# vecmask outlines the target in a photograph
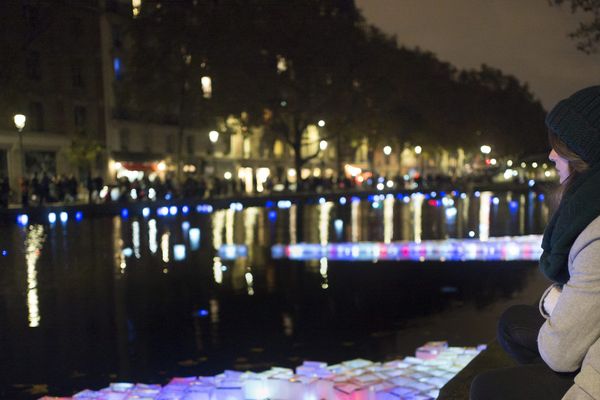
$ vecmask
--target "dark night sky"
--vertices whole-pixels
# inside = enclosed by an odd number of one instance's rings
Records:
[[[557,101],[586,86],[600,83],[600,54],[586,55],[576,49],[574,42],[566,35],[577,27],[579,19],[586,17],[572,15],[567,7],[549,7],[547,0],[355,0],[366,19],[386,32],[397,36],[398,44],[411,48],[417,46],[460,68],[476,68],[485,63],[515,76],[523,82],[527,82],[535,95],[547,109],[553,106]]]

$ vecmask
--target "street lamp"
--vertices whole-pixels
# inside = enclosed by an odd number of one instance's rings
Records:
[[[215,147],[217,142],[219,138],[219,132],[215,130],[213,130],[209,132],[209,139],[212,144],[212,148],[213,170],[213,175],[217,174],[216,173],[216,168],[215,151]]]
[[[392,150],[391,146],[386,145],[383,149],[383,153],[387,156],[389,156],[391,154]]]
[[[488,145],[482,145],[480,148],[481,153],[484,153],[482,154],[487,155],[491,153],[491,147]]]
[[[320,127],[324,127],[326,125],[324,120],[319,120],[318,122],[318,126]]]
[[[20,176],[21,180],[24,180],[25,168],[25,164],[23,146],[23,134],[22,132],[25,126],[26,122],[26,116],[22,114],[15,114],[13,118],[14,124],[18,131],[19,139],[20,166]],[[21,188],[21,184],[19,184],[19,198],[22,199],[23,195]]]
[[[321,151],[325,151],[326,150],[328,146],[328,142],[325,140],[321,140],[319,144],[319,147]]]
[[[414,150],[415,154],[420,155],[422,152],[422,147],[417,145],[418,146],[415,146]]]

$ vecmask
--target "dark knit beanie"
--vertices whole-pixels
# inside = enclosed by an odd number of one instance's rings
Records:
[[[545,120],[547,127],[556,134],[569,148],[591,166],[600,161],[600,86],[593,86],[580,90],[568,98],[561,101],[549,112]]]

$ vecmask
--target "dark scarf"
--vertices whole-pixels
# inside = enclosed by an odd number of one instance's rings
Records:
[[[580,234],[594,219],[600,215],[600,162],[589,170],[577,177],[563,196],[559,206],[550,221],[545,230],[542,242],[543,253],[540,259],[540,267],[543,273],[550,279],[560,284],[565,284],[570,278],[568,267],[568,256],[573,243]]]

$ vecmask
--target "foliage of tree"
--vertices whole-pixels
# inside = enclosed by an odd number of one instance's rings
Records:
[[[433,54],[416,49],[399,48],[395,40],[365,22],[361,14],[345,0],[292,0],[283,2],[260,0],[182,0],[175,2],[147,0],[131,28],[131,58],[126,60],[124,81],[120,85],[124,106],[152,119],[171,115],[181,128],[192,126],[208,127],[216,117],[238,116],[247,133],[250,125],[260,125],[266,130],[265,140],[280,139],[289,145],[294,154],[294,164],[297,169],[319,153],[305,154],[300,150],[307,144],[306,128],[322,119],[326,121],[325,137],[333,138],[345,147],[355,139],[368,137],[370,144],[389,140],[434,146],[476,148],[485,142],[502,152],[517,154],[542,150],[545,142],[544,110],[526,86],[513,77],[487,66],[471,71],[459,71],[450,64],[439,61]],[[203,96],[200,81],[202,76],[211,76],[214,91],[209,99]]]
[[[570,5],[571,10],[573,13],[582,12],[586,15],[591,16],[590,20],[584,22],[580,22],[579,26],[574,32],[570,33],[570,37],[577,41],[577,48],[582,51],[589,54],[597,52],[600,48],[600,0],[551,0],[552,4],[561,5],[565,3]]]

